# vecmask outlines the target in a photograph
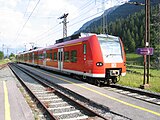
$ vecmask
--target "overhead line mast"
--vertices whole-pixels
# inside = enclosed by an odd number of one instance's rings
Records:
[[[60,23],[63,23],[63,37],[67,37],[67,25],[68,21],[67,23],[67,17],[69,13],[65,14],[64,12],[64,15],[63,15],[57,19],[62,19],[64,20]]]
[[[105,17],[105,8],[106,10],[105,5],[105,0],[102,0],[101,2],[101,6],[103,7],[99,8],[103,11],[102,18],[102,31],[101,31],[104,35],[107,31],[108,33],[107,26],[107,17],[106,19],[107,15]],[[96,0],[95,0],[95,4],[96,4]]]

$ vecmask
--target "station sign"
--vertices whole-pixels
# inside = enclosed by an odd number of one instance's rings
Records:
[[[154,48],[137,48],[136,53],[142,55],[153,55]]]

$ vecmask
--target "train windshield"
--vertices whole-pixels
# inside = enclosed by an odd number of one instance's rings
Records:
[[[116,62],[120,63],[123,62],[122,55],[122,51],[120,42],[118,37],[98,37],[98,38],[100,45],[103,56],[104,62],[107,63],[115,62],[118,63]]]

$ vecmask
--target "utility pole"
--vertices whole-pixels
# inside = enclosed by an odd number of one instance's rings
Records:
[[[68,21],[67,23],[67,17],[69,13],[65,14],[64,12],[64,15],[63,15],[57,19],[63,19],[62,24],[63,22],[63,37],[67,37],[67,25]]]
[[[25,50],[26,52],[26,45],[28,44],[24,43]]]
[[[4,54],[4,44],[2,44],[2,51]]]
[[[145,0],[145,38],[144,43],[145,47],[144,45],[145,48],[150,48],[150,0]],[[141,86],[142,88],[149,87],[149,79],[150,65],[150,55],[144,55],[144,76],[143,85]],[[147,77],[147,81],[146,83],[146,79]],[[147,72],[146,70],[147,68]]]
[[[107,24],[107,19],[105,17],[105,0],[101,0],[101,8],[98,8],[99,11],[99,9],[103,11],[102,18],[102,25],[101,23],[102,29],[101,30],[103,31],[101,31],[103,34],[108,33]],[[96,0],[95,0],[95,4],[96,4]],[[107,18],[107,15],[106,16]]]
[[[9,58],[8,54],[9,50],[8,46],[7,48],[7,58]]]
[[[147,33],[146,37],[147,35],[147,40],[146,44],[148,44],[147,47],[150,48],[150,0],[146,0],[146,35]],[[149,84],[149,81],[150,77],[149,79],[150,67],[150,55],[147,55],[147,84]]]
[[[158,32],[159,30],[158,35],[158,58],[157,56],[158,60],[158,69],[160,69],[160,3],[159,6],[159,14],[158,15],[159,19],[158,24],[159,27]]]
[[[33,50],[34,47],[34,42],[30,42],[29,45],[30,43]]]
[[[102,0],[102,8],[103,12],[102,25],[102,30],[103,32],[101,33],[105,34],[105,5],[104,0]]]
[[[144,45],[145,48],[150,48],[150,0],[145,0],[145,38],[144,43],[145,47]],[[149,87],[149,79],[150,65],[150,55],[144,55],[144,76],[143,85],[141,85],[142,88]],[[147,81],[146,83],[146,79],[147,77]],[[139,4],[138,2],[137,4]],[[146,70],[147,68],[147,72]]]
[[[4,44],[2,44],[2,46],[3,58],[4,60]]]
[[[150,48],[150,0],[145,0],[145,4],[137,2],[128,2],[126,3],[137,5],[141,5],[141,6],[145,5],[145,32],[144,47],[147,48],[145,49]],[[144,76],[143,85],[139,86],[143,88],[150,86],[149,85],[149,77],[150,63],[150,55],[144,55]],[[147,83],[146,80],[146,74],[147,76]],[[147,68],[147,72],[146,70]]]

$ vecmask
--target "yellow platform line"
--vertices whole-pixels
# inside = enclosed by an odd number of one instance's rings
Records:
[[[80,87],[85,89],[89,91],[91,91],[105,97],[113,100],[128,106],[141,110],[146,112],[151,113],[155,115],[160,116],[160,113],[150,110],[146,108],[135,105],[124,101],[110,96],[103,93],[97,91],[93,89],[85,87],[85,86],[72,82],[62,78],[51,75],[40,71],[41,70],[33,69],[35,70],[42,73],[43,74],[47,75],[60,80],[63,81],[67,82],[68,83],[73,84]]]
[[[6,84],[6,81],[3,81],[4,90],[4,94],[5,108],[5,120],[11,120],[10,111],[10,106],[8,96],[8,92]]]

